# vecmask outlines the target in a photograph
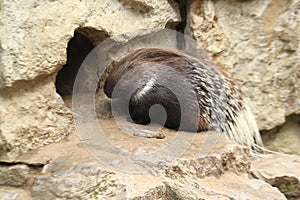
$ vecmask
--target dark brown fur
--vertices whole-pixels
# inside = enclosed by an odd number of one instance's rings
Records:
[[[242,95],[239,89],[229,77],[229,76],[215,66],[204,54],[185,51],[178,51],[166,49],[152,48],[146,48],[137,50],[123,58],[118,64],[113,67],[105,83],[104,90],[107,96],[111,98],[117,82],[120,81],[122,89],[132,87],[146,70],[148,74],[145,76],[151,78],[152,74],[161,74],[159,68],[151,66],[147,68],[141,66],[146,63],[155,65],[156,64],[168,66],[180,73],[184,79],[188,80],[192,87],[191,89],[197,98],[197,102],[190,102],[189,96],[185,96],[184,90],[186,90],[185,86],[181,85],[180,80],[178,83],[179,91],[182,90],[181,96],[183,96],[186,105],[180,105],[174,94],[167,88],[160,85],[155,85],[144,97],[137,100],[130,98],[129,103],[129,109],[131,117],[136,123],[146,124],[150,122],[148,113],[151,106],[156,104],[160,104],[166,109],[167,115],[167,119],[165,126],[171,128],[178,129],[180,123],[188,123],[182,129],[192,129],[197,131],[210,130],[224,131],[227,122],[234,122],[233,118],[238,111],[242,109]],[[122,81],[121,77],[132,69],[136,69],[136,72],[130,78],[130,80]],[[195,109],[195,105],[199,107],[199,113],[193,114]],[[175,75],[166,73],[162,77],[166,78]],[[148,80],[143,80],[145,85]],[[182,112],[183,107],[186,109]]]

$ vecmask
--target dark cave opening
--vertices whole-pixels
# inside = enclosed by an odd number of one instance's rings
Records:
[[[55,84],[57,93],[64,97],[72,94],[73,90],[73,86],[76,78],[77,73],[81,65],[85,58],[90,52],[94,47],[94,46],[90,40],[84,35],[76,30],[74,31],[74,35],[69,41],[67,47],[67,61],[63,68],[59,71],[57,75]]]
[[[98,30],[94,28],[90,27],[80,27],[75,29],[73,37],[69,41],[67,47],[67,61],[61,70],[57,73],[56,80],[55,84],[57,93],[63,97],[63,99],[72,95],[73,91],[73,86],[78,72],[80,67],[84,60],[88,55],[94,48],[96,46],[101,42],[108,38],[110,36],[104,31]]]

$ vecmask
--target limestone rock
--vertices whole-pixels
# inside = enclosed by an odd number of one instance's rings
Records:
[[[99,98],[99,99],[96,103],[96,108],[95,108],[96,110],[97,118],[111,118],[112,116],[111,104],[111,100],[107,98],[103,97],[105,98]]]
[[[300,14],[299,10],[300,4],[300,0],[290,1],[277,1],[273,0],[267,1],[213,1],[209,0],[201,1],[194,0],[191,5],[191,12],[189,17],[189,21],[191,25],[191,33],[196,39],[210,54],[214,58],[215,62],[226,68],[241,85],[244,92],[253,101],[253,110],[257,120],[260,129],[270,129],[283,123],[287,115],[300,112],[300,78],[300,38],[299,34],[300,28]]]
[[[176,180],[177,181],[171,180],[165,183],[172,189],[176,195],[176,199],[206,199],[204,200],[231,199],[235,200],[244,199],[255,199],[259,200],[264,199],[269,200],[278,199],[282,200],[287,199],[277,189],[272,187],[268,184],[260,180],[250,179],[247,175],[243,174],[237,175],[233,173],[228,173],[218,177],[207,177],[203,179],[195,179],[195,177],[184,177],[182,181]]]
[[[253,161],[251,167],[251,171],[254,176],[259,178],[265,181],[271,185],[278,188],[287,198],[292,199],[299,199],[300,197],[300,157],[295,155],[279,154],[264,156]]]
[[[108,36],[138,29],[154,28],[161,29],[170,21],[178,21],[179,17],[176,11],[177,7],[172,7],[167,0],[159,1],[140,1],[140,6],[152,9],[140,10],[141,7],[133,7],[129,9],[126,2],[121,2],[117,0],[93,1],[86,0],[75,2],[70,0],[66,1],[62,0],[58,1],[42,2],[29,1],[23,2],[3,0],[1,4],[0,21],[1,26],[0,45],[0,151],[0,160],[11,160],[21,153],[50,143],[59,141],[67,135],[72,127],[70,112],[66,109],[62,100],[56,93],[54,86],[56,72],[66,63],[66,50],[68,42],[76,29],[87,36],[91,41],[95,45]],[[131,38],[127,36],[122,40]],[[108,104],[102,106],[106,108]]]
[[[253,179],[248,174],[251,160],[249,156],[248,150],[221,138],[215,143],[211,149],[201,156],[197,157],[199,150],[202,145],[198,140],[202,141],[206,137],[204,133],[199,135],[190,148],[175,162],[168,166],[162,167],[156,177],[146,171],[142,173],[125,173],[116,169],[113,169],[94,159],[85,148],[77,135],[72,134],[62,141],[58,143],[54,143],[27,153],[18,158],[18,162],[32,164],[41,163],[45,164],[43,170],[35,175],[32,185],[25,185],[26,191],[15,188],[0,188],[0,195],[11,199],[51,199],[55,198],[64,199],[171,199],[229,199],[286,199],[282,193],[262,180]],[[122,148],[129,148],[138,141],[143,142],[145,146],[152,146],[156,143],[163,140],[168,141],[174,139],[168,135],[165,139],[156,140],[145,138],[127,137],[127,143],[124,143]],[[112,119],[108,119],[106,124],[110,124],[103,129],[112,129],[115,142],[124,140],[121,131],[116,131],[114,123],[108,123]],[[281,161],[275,159],[271,162],[275,164]],[[172,135],[172,130],[167,133]],[[286,165],[290,166],[291,162]]]
[[[277,151],[289,154],[295,154],[300,155],[300,115],[291,115],[286,118],[286,122],[284,124],[262,134],[263,138],[265,147],[274,151]]]
[[[108,140],[96,141],[86,140],[73,134],[67,136],[73,127],[71,116],[62,99],[56,92],[54,85],[56,72],[66,63],[66,46],[76,29],[90,39],[93,45],[97,45],[106,37],[129,31],[135,31],[121,37],[114,37],[115,42],[125,42],[139,34],[135,29],[154,28],[158,31],[169,24],[179,21],[176,3],[172,1],[127,0],[79,1],[64,0],[42,2],[34,1],[14,1],[2,0],[1,4],[0,21],[1,26],[0,49],[0,160],[14,160],[18,163],[0,167],[0,196],[6,199],[167,199],[285,199],[281,191],[288,197],[299,198],[299,159],[295,157],[274,157],[251,162],[248,150],[220,137],[218,141],[204,142],[205,134],[197,134],[197,138],[191,142],[191,146],[172,162],[168,162],[177,155],[175,151],[168,151],[161,155],[162,160],[146,160],[153,157],[140,157],[145,153],[170,146],[171,142],[177,135],[170,131],[158,140],[154,138],[141,138],[122,133],[112,120],[98,120],[105,132],[104,138],[109,139],[116,149],[121,149],[141,168],[146,170],[142,173],[127,173],[108,164],[118,164],[117,162],[109,163],[99,160],[88,152],[84,145],[89,144],[99,148],[103,158],[108,159],[114,154],[101,146]],[[191,33],[213,57],[216,61],[229,70],[241,84],[243,90],[256,104],[255,112],[261,129],[269,129],[283,122],[288,114],[300,112],[299,68],[299,0],[286,1],[213,1],[209,0],[199,1],[193,0],[189,20]],[[107,100],[95,105],[107,113],[109,108]],[[37,163],[44,166],[42,171],[32,171],[31,166]],[[253,173],[262,180],[250,176],[249,167]],[[204,153],[198,153],[204,148]]]
[[[110,34],[116,34],[142,28],[163,28],[168,21],[178,21],[178,16],[167,0],[161,1],[151,1],[155,3],[149,15],[140,15],[136,9],[131,10],[124,7],[122,3],[117,0],[93,1],[81,1],[77,2],[71,1],[56,1],[39,3],[32,1],[22,2],[12,2],[3,0],[1,7],[1,24],[3,24],[1,38],[1,48],[2,64],[0,88],[11,86],[16,80],[31,80],[38,76],[53,73],[66,62],[66,46],[68,41],[71,37],[74,30],[79,27],[89,26],[106,32]],[[153,4],[145,1],[144,5]],[[11,21],[12,18],[17,20]]]
[[[199,158],[195,159],[180,159],[169,168],[166,172],[167,176],[173,179],[176,179],[178,175],[184,176],[185,175],[191,176],[194,178],[201,179],[212,176],[216,177],[220,177],[226,172],[230,171],[236,173],[236,174],[247,173],[250,167],[249,156],[249,152],[246,148],[238,147],[240,146],[231,145],[228,149],[221,144],[217,144],[223,147],[219,150],[214,149],[213,152],[206,155],[199,155]]]
[[[120,2],[122,2],[124,6],[139,12],[143,13],[147,13],[156,9],[160,7],[160,8],[165,7],[167,8],[170,5],[166,6],[167,4],[167,2],[165,1],[160,1],[142,0],[120,0]]]
[[[87,164],[80,165],[69,167],[66,169],[61,169],[57,172],[52,177],[42,176],[38,177],[35,181],[35,185],[32,190],[33,198],[38,199],[52,199],[58,197],[68,199],[78,199],[83,198],[87,199],[91,198],[98,199],[97,196],[102,196],[107,198],[114,197],[119,198],[124,198],[125,184],[120,183],[120,182],[115,175],[115,173],[103,170],[95,165],[87,163]]]
[[[95,160],[86,150],[79,139],[77,135],[71,135],[61,142],[49,145],[25,154],[18,158],[20,162],[26,161],[30,163],[45,163],[43,173],[37,175],[34,181],[31,190],[34,199],[50,199],[54,198],[69,199],[184,199],[247,199],[285,199],[284,195],[279,192],[277,188],[272,187],[268,184],[261,180],[254,179],[249,176],[250,159],[248,150],[222,138],[214,143],[210,150],[198,157],[200,148],[202,145],[201,141],[206,137],[205,133],[199,135],[196,139],[181,157],[173,163],[156,168],[157,172],[155,176],[146,171],[142,172],[125,172],[126,169],[120,170],[116,168],[112,168],[104,162]],[[105,124],[102,128],[113,131],[111,136],[107,135],[113,143],[121,148],[130,150],[136,146],[146,145],[150,151],[152,146],[154,149],[160,147],[156,144],[174,140],[172,131],[169,131],[167,136],[163,139],[140,138],[132,136],[128,136],[117,129],[116,125],[111,119],[107,119]],[[102,151],[101,154],[108,154],[109,152]],[[122,142],[122,146],[119,146],[118,142]],[[47,163],[45,159],[50,160]]]
[[[11,186],[15,186],[15,187],[24,185],[26,183],[28,176],[29,172],[29,168],[25,165],[15,165],[11,166],[0,166],[0,185]]]
[[[12,87],[0,90],[0,99],[1,103],[0,110],[0,138],[3,143],[3,148],[0,157],[1,160],[11,160],[21,153],[50,143],[59,141],[69,133],[72,127],[71,124],[71,116],[69,111],[65,108],[61,97],[56,93],[52,77],[44,78],[45,77],[27,82],[21,81],[17,83]]]
[[[30,192],[24,190],[24,189],[9,187],[0,187],[0,194],[1,200],[31,200],[32,198]]]
[[[40,176],[36,179],[32,190],[33,198],[39,199],[60,197],[58,198],[85,199],[172,199],[176,198],[181,199],[216,199],[220,198],[231,199],[287,199],[277,189],[262,181],[249,178],[247,174],[242,174],[238,175],[230,172],[222,175],[218,177],[210,176],[203,178],[198,178],[190,174],[177,174],[178,178],[158,177],[148,174],[125,174],[108,171],[100,165],[96,163],[87,163],[74,166],[66,167],[56,172],[51,176]]]
[[[196,159],[179,159],[177,164],[172,165],[166,172],[167,180],[165,183],[175,194],[176,198],[181,199],[207,199],[258,199],[287,199],[279,191],[263,181],[250,178],[247,173],[248,173],[250,166],[249,154],[247,150],[236,146],[227,147],[222,146],[222,148],[218,151],[215,150],[209,154]]]

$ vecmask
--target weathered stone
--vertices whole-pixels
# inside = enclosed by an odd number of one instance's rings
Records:
[[[171,189],[174,193],[174,196],[178,199],[206,199],[212,200],[223,199],[231,199],[235,200],[244,199],[258,199],[256,200],[266,199],[270,200],[275,199],[282,200],[287,199],[277,189],[272,187],[268,184],[262,181],[249,178],[247,174],[243,174],[237,175],[233,173],[227,173],[219,177],[207,177],[203,179],[198,179],[193,176],[189,177],[189,175],[184,176],[181,180],[173,180],[171,179],[165,182]]]
[[[166,7],[167,2],[165,1],[160,1],[142,0],[120,0],[120,2],[122,2],[124,6],[139,12],[143,13],[147,13],[160,7]]]
[[[21,3],[17,1],[12,2],[4,0],[1,4],[0,22],[1,26],[0,43],[1,47],[0,55],[1,59],[0,65],[0,160],[14,159],[19,154],[46,144],[59,141],[67,135],[72,127],[70,113],[65,107],[62,100],[56,93],[54,86],[55,74],[66,62],[66,47],[73,34],[75,29],[89,38],[95,46],[109,35],[117,34],[138,29],[154,28],[161,29],[170,21],[178,21],[179,17],[176,11],[177,7],[172,7],[167,0],[159,1],[141,1],[141,5],[152,8],[142,14],[139,7],[126,8],[125,3],[117,0],[93,1],[54,1],[41,3],[32,1],[28,1]],[[127,36],[119,40],[127,40],[135,35]]]
[[[194,0],[191,5],[191,11],[189,19],[191,26],[191,33],[196,39],[213,57],[215,61],[228,70],[241,85],[243,90],[253,102],[253,110],[257,120],[260,129],[270,129],[283,123],[287,115],[300,112],[300,102],[299,98],[300,94],[300,67],[299,63],[300,53],[300,38],[299,34],[300,28],[300,14],[299,10],[300,4],[300,0],[290,1],[279,1],[275,0],[265,1],[253,0],[255,1],[212,1],[210,0],[200,1]]]
[[[67,135],[72,127],[71,124],[71,117],[70,112],[66,109],[60,96],[55,92],[55,88],[53,82],[53,77],[42,77],[38,79],[26,82],[20,81],[12,87],[3,89],[0,90],[0,99],[1,103],[0,110],[0,138],[5,148],[2,148],[1,160],[11,160],[21,153],[50,143],[59,141]]]
[[[24,185],[28,177],[29,173],[29,168],[25,165],[21,165],[5,166],[1,166],[0,164],[0,185],[11,186],[12,186],[16,187]]]
[[[291,115],[286,118],[286,122],[282,125],[275,128],[269,131],[267,131],[262,134],[264,142],[265,147],[274,151],[277,151],[285,153],[294,154],[300,155],[300,139],[299,135],[300,131],[300,115]]]
[[[157,169],[154,166],[148,167],[157,170],[156,177],[146,171],[142,172],[135,172],[128,169],[120,170],[116,168],[111,168],[103,159],[100,164],[89,154],[82,145],[77,135],[71,135],[65,140],[59,143],[52,144],[22,155],[19,159],[20,163],[26,161],[30,163],[47,163],[47,160],[52,160],[44,166],[43,174],[38,175],[33,184],[32,191],[33,198],[38,199],[58,198],[65,199],[150,199],[172,199],[176,198],[181,199],[216,199],[220,198],[237,199],[285,199],[283,194],[263,181],[251,178],[248,173],[250,165],[249,155],[249,151],[245,148],[236,145],[227,140],[222,137],[213,143],[207,143],[207,152],[200,154],[199,152],[207,135],[205,133],[197,135],[191,146],[176,162],[163,166],[159,162]],[[166,144],[174,139],[174,132],[169,130],[165,139],[159,139],[145,138],[129,136],[121,132],[112,119],[101,120],[102,126],[111,142],[123,149],[134,152],[136,147],[143,145],[145,150],[153,151],[153,149],[161,148],[161,144]],[[147,164],[155,165],[155,162],[144,162],[142,166],[146,167]],[[102,151],[101,154],[110,154],[111,152]]]
[[[95,109],[96,115],[97,113],[97,118],[111,118],[112,116],[111,104],[111,100],[107,98],[103,97],[105,98],[99,98],[96,103]]]
[[[138,14],[136,10],[131,10],[124,7],[122,3],[117,0],[93,1],[81,1],[77,2],[71,1],[59,1],[38,3],[33,1],[21,2],[12,2],[4,0],[1,6],[1,20],[2,24],[1,45],[2,66],[0,88],[10,86],[17,80],[31,80],[38,76],[53,73],[66,62],[66,47],[67,43],[75,29],[79,27],[93,27],[111,34],[116,34],[142,28],[163,28],[168,21],[178,21],[178,16],[167,0],[146,2],[145,5],[151,4],[154,7],[148,15],[144,15]],[[12,18],[19,20],[11,21]]]
[[[0,187],[0,194],[1,200],[31,200],[32,198],[30,192],[24,190],[24,189],[9,187]]]
[[[273,186],[278,188],[287,198],[292,199],[299,199],[300,197],[300,157],[295,155],[279,154],[273,154],[275,155],[264,156],[253,161],[251,165],[251,171],[254,176],[263,180]]]
[[[280,192],[263,181],[249,178],[248,173],[250,166],[250,161],[247,149],[230,145],[228,148],[228,143],[224,144],[223,142],[219,142],[214,148],[213,151],[206,155],[199,158],[179,159],[177,163],[171,166],[166,172],[167,179],[166,184],[178,199],[239,199],[287,199]]]
[[[35,185],[32,190],[33,198],[38,199],[52,199],[56,197],[64,198],[69,199],[78,199],[83,198],[87,199],[91,198],[96,199],[100,196],[108,198],[113,197],[120,198],[124,198],[125,186],[124,184],[120,183],[118,179],[115,175],[115,173],[103,170],[96,165],[86,163],[88,164],[79,165],[72,167],[68,167],[65,169],[61,169],[52,176],[50,177],[46,176],[42,176],[38,177],[35,181]]]
[[[203,179],[203,178],[211,176],[219,177],[226,172],[230,171],[238,174],[243,173],[247,173],[250,168],[249,155],[249,151],[245,148],[237,146],[232,146],[229,148],[224,148],[222,143],[217,145],[223,148],[217,152],[215,148],[213,152],[206,155],[199,156],[199,158],[195,159],[187,158],[189,159],[180,159],[167,170],[166,171],[167,176],[173,179],[176,179],[176,175],[187,175],[192,176],[195,178]]]

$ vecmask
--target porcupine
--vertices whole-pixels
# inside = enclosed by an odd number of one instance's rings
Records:
[[[134,84],[141,83],[133,93],[129,101],[129,112],[132,119],[135,123],[144,124],[150,123],[149,111],[150,107],[156,104],[162,105],[166,109],[167,117],[164,126],[173,129],[178,129],[183,120],[190,125],[185,126],[181,126],[185,129],[192,129],[198,132],[210,130],[224,132],[232,140],[240,144],[256,149],[263,146],[261,138],[255,121],[253,115],[250,110],[248,102],[245,96],[241,91],[238,85],[231,79],[227,73],[217,67],[206,55],[202,53],[183,50],[176,50],[156,48],[142,48],[131,53],[123,58],[116,64],[112,68],[104,84],[104,91],[107,96],[111,98],[116,85],[120,81],[123,88],[130,89]],[[196,102],[191,102],[184,92],[180,94],[184,100],[180,105],[175,94],[169,88],[164,86],[165,84],[157,84],[158,80],[163,83],[170,81],[175,75],[174,71],[162,71],[159,66],[167,66],[173,69],[188,81],[192,88],[179,88],[183,91],[190,89],[196,95]],[[136,71],[129,76],[128,80],[123,80],[121,76],[133,70]],[[192,111],[196,108],[192,106],[199,106],[199,111],[196,116],[192,116]],[[175,87],[182,87],[181,81]],[[182,112],[181,108],[185,108],[186,112]]]

